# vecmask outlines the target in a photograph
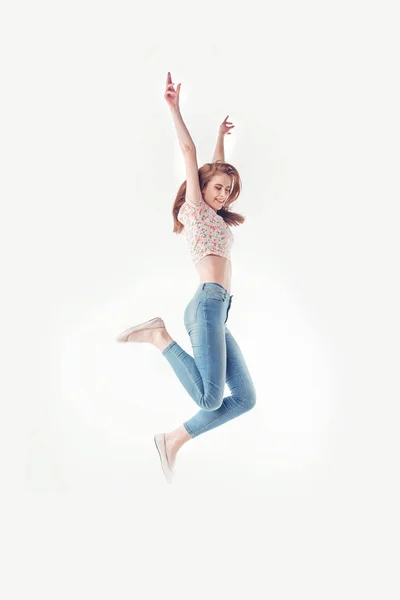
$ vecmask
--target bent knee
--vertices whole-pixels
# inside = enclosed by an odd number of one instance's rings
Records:
[[[255,390],[253,390],[247,394],[243,402],[243,404],[246,410],[250,410],[255,407],[256,403],[256,395]]]
[[[206,395],[202,397],[202,399],[201,406],[203,410],[209,411],[213,411],[216,410],[221,407],[221,406],[223,402],[223,397],[218,397]]]

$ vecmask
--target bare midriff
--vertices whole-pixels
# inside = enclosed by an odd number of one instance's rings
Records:
[[[212,282],[221,284],[231,295],[231,281],[232,269],[231,262],[229,259],[217,255],[209,254],[204,257],[197,263],[196,268],[200,276],[200,283]]]

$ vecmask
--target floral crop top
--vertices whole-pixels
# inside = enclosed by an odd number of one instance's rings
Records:
[[[213,254],[224,257],[231,260],[231,248],[234,240],[233,234],[224,219],[203,200],[198,205],[192,204],[186,195],[186,200],[179,210],[177,217],[180,222],[184,225],[184,229],[188,246],[192,260],[195,266],[205,255]]]

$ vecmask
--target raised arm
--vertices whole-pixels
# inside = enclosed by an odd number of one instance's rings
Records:
[[[203,201],[199,182],[197,158],[196,148],[192,139],[183,121],[179,107],[179,99],[180,85],[179,83],[175,92],[171,79],[171,74],[168,73],[166,90],[165,94],[165,98],[171,110],[180,145],[184,156],[186,172],[186,201],[194,206],[199,206]]]
[[[180,110],[179,106],[171,109],[173,119],[178,138],[182,151],[185,152],[188,150],[195,150],[195,145],[183,120]]]
[[[227,121],[228,115],[220,126],[218,135],[217,142],[213,158],[213,162],[220,160],[225,161],[224,148],[224,137],[226,134],[230,135],[229,129],[233,128],[234,126],[229,127],[230,122]]]
[[[179,83],[175,92],[174,85],[172,82],[171,73],[168,71],[166,86],[166,91],[164,96],[167,102],[172,114],[180,145],[183,152],[195,149],[195,145],[182,118],[179,105],[180,83]]]
[[[212,162],[216,162],[218,160],[222,160],[223,162],[225,161],[224,150],[224,135],[219,132]]]

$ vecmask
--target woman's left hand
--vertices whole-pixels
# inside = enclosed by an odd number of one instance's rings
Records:
[[[223,136],[226,134],[230,134],[229,130],[235,126],[233,125],[230,126],[227,124],[231,124],[231,122],[228,122],[227,119],[229,115],[228,115],[220,126],[219,129],[219,134]]]

